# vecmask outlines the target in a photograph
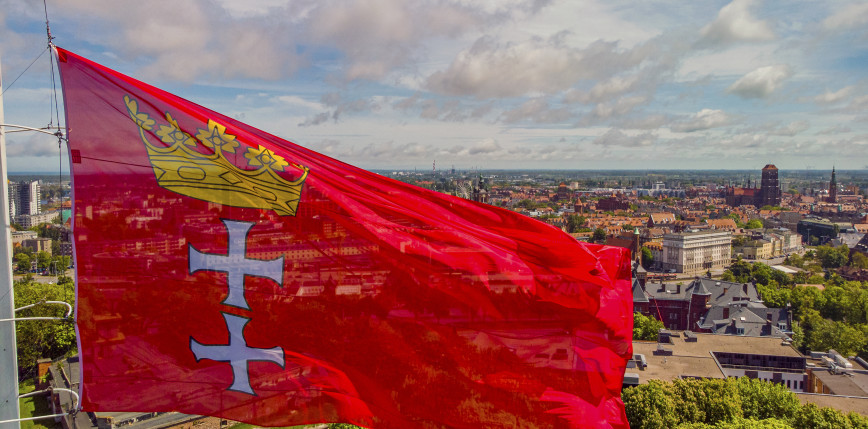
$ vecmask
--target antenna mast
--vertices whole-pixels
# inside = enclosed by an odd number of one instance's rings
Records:
[[[2,243],[0,243],[0,319],[14,319],[14,298],[12,268],[11,264],[12,256],[11,231],[8,196],[7,160],[5,138],[5,127],[0,126],[0,182],[0,227],[0,234],[2,234]],[[18,375],[15,321],[0,322],[0,421],[13,420],[19,419],[20,415],[18,396]],[[2,73],[0,73],[0,124],[4,123],[4,117],[2,91]],[[18,429],[21,425],[16,421],[0,424],[1,429]]]

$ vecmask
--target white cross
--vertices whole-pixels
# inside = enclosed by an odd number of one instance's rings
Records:
[[[243,329],[250,319],[221,312],[229,332],[229,341],[227,345],[204,345],[190,337],[190,348],[198,362],[203,359],[208,359],[220,362],[229,362],[232,368],[233,376],[233,381],[228,390],[238,391],[256,396],[250,384],[249,377],[249,362],[254,361],[272,362],[279,365],[283,370],[285,366],[284,353],[282,348],[276,347],[268,349],[248,347],[243,335]]]
[[[228,232],[228,246],[227,255],[201,253],[191,245],[189,245],[189,273],[192,274],[198,271],[218,271],[227,273],[228,281],[228,294],[223,304],[245,309],[249,309],[245,296],[244,279],[246,275],[270,278],[280,286],[283,286],[283,256],[272,260],[259,260],[246,258],[246,241],[248,232],[253,225],[252,223],[233,221],[224,219],[223,222]]]

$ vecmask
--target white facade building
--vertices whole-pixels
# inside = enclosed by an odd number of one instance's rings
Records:
[[[663,257],[662,266],[664,270],[673,270],[678,273],[699,274],[715,269],[723,269],[729,265],[731,260],[731,245],[732,237],[730,232],[726,231],[716,230],[712,231],[697,231],[667,234],[663,238]]]

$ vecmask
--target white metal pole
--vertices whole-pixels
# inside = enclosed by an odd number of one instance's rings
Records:
[[[0,319],[14,319],[14,298],[12,268],[12,254],[11,231],[9,214],[7,164],[5,140],[5,130],[0,127],[0,190],[0,237],[0,282]],[[0,429],[19,429],[21,424],[16,420],[20,418],[18,395],[18,375],[15,321],[0,322],[0,421],[13,420],[17,421],[0,424]],[[4,118],[2,92],[2,73],[0,73],[0,124],[4,123]]]

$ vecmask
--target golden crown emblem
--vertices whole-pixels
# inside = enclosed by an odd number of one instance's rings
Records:
[[[147,113],[139,112],[137,101],[125,95],[124,100],[130,116],[138,126],[141,138],[146,147],[158,184],[164,188],[180,194],[202,200],[235,207],[270,209],[283,216],[295,216],[303,185],[309,171],[308,167],[296,164],[291,164],[302,171],[302,175],[294,181],[289,181],[274,173],[289,165],[284,158],[261,146],[257,148],[248,147],[244,157],[252,170],[240,169],[225,157],[224,152],[234,154],[239,146],[236,136],[226,133],[226,127],[212,120],[208,120],[208,129],[198,129],[195,137],[183,131],[169,112],[165,116],[168,125],[158,125]],[[151,144],[147,134],[155,134],[166,146]],[[199,144],[213,150],[213,154],[205,154],[194,149]]]

